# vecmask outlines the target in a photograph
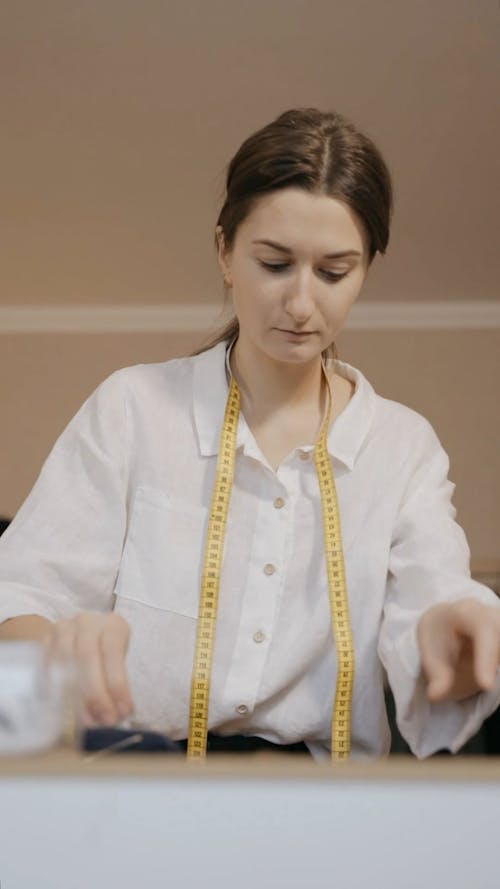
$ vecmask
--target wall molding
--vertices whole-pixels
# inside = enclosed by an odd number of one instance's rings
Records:
[[[0,306],[0,334],[60,333],[169,333],[213,330],[221,326],[227,318],[218,306],[208,304],[180,305],[156,305],[133,306],[125,305],[28,306]],[[429,330],[500,329],[500,301],[396,302],[372,302],[355,303],[346,322],[344,330]]]

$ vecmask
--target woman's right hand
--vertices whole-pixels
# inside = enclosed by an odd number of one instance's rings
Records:
[[[49,657],[68,659],[76,665],[77,685],[83,707],[82,719],[86,726],[116,724],[132,714],[134,709],[125,664],[130,635],[130,626],[118,613],[81,612],[72,618],[58,621],[52,624],[44,640]]]

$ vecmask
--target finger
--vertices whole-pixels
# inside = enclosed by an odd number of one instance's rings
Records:
[[[427,673],[428,678],[427,693],[428,699],[432,702],[437,702],[446,698],[450,693],[452,689],[455,677],[455,671],[449,664],[441,663],[434,667],[432,673]]]
[[[102,632],[100,639],[100,645],[105,681],[111,698],[121,719],[133,714],[133,702],[126,672],[126,655],[129,638],[129,627],[123,620],[117,621],[110,620]]]
[[[84,706],[81,713],[80,721],[80,725],[84,728],[91,728],[95,727],[99,725],[99,721],[92,717],[87,707]]]
[[[42,655],[44,667],[50,670],[54,661],[67,660],[73,656],[74,634],[74,629],[73,622],[68,620],[63,620],[53,624],[41,640],[42,644]]]
[[[442,650],[437,650],[435,646],[424,642],[421,647],[421,654],[422,668],[427,681],[427,695],[430,701],[439,701],[446,697],[450,692],[452,688],[455,676],[455,672],[452,660],[451,652],[447,658]]]
[[[91,717],[95,719],[102,724],[111,724],[117,720],[118,715],[106,686],[99,643],[99,627],[88,625],[79,628],[76,635],[75,644],[75,652],[78,664],[79,681],[83,700]]]
[[[483,620],[482,624],[474,626],[473,646],[474,662],[474,672],[476,680],[481,689],[486,690],[492,690],[496,681],[497,671],[500,659],[500,628],[494,619],[491,623],[487,623]]]
[[[423,619],[420,624],[418,638],[422,669],[427,682],[427,695],[430,701],[439,701],[447,697],[453,686],[455,675],[455,667],[459,652],[459,643],[457,638],[454,634],[446,633],[442,631],[436,632],[435,622]]]
[[[75,652],[75,648],[76,626],[73,620],[63,620],[57,622],[54,626],[52,634],[49,642],[51,657],[66,660],[74,658]]]
[[[43,655],[46,660],[52,656],[52,648],[54,640],[56,628],[57,624],[51,623],[47,628],[40,641],[41,642]]]
[[[454,617],[456,629],[464,638],[468,638],[473,652],[473,663],[472,667],[475,680],[480,689],[490,690],[495,684],[500,652],[500,613],[498,609],[476,601],[464,600],[455,608]]]

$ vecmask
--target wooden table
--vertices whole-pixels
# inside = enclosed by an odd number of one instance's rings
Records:
[[[498,889],[500,885],[500,858],[498,848],[500,805],[500,759],[438,758],[423,762],[396,756],[385,762],[350,762],[344,765],[318,764],[306,757],[260,754],[244,757],[213,755],[203,763],[191,763],[173,756],[125,754],[85,760],[81,754],[63,750],[40,756],[0,759],[0,889],[145,889],[233,887],[240,889],[333,889]]]

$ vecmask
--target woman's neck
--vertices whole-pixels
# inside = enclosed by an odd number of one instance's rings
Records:
[[[230,359],[231,368],[240,389],[242,401],[242,409],[248,422],[260,423],[272,416],[285,412],[299,413],[304,412],[322,415],[323,409],[323,374],[321,356],[308,363],[288,363],[276,361],[263,353],[255,350],[238,338],[231,352]]]

